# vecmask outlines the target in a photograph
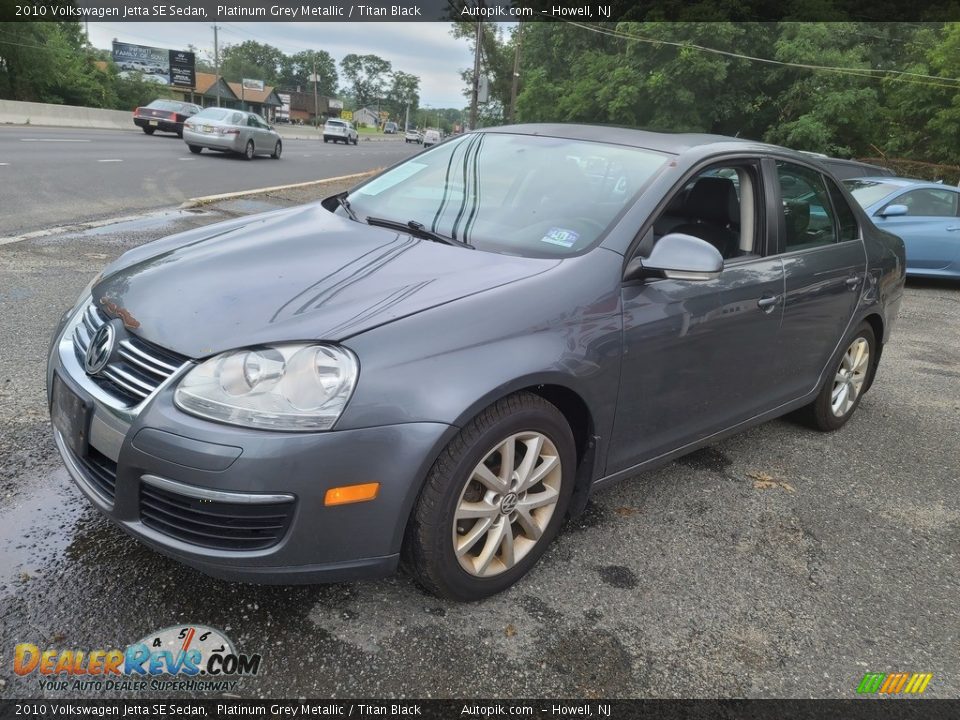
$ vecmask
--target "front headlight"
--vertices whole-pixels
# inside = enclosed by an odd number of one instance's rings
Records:
[[[339,417],[351,395],[358,377],[358,363],[354,355],[346,349],[326,344],[278,344],[226,352],[210,359],[190,371],[180,383],[175,393],[175,403],[180,409],[197,416],[225,423],[261,429],[291,431],[314,431],[330,429]]]

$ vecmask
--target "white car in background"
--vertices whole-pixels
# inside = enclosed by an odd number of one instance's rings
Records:
[[[331,119],[326,121],[323,130],[323,139],[325,143],[331,141],[357,145],[358,141],[358,133],[349,121],[338,119]]]
[[[408,143],[412,142],[417,143],[422,143],[423,138],[419,130],[413,129],[409,129],[405,131],[405,142]]]
[[[436,129],[427,129],[424,134],[422,140],[423,147],[429,147],[438,143],[441,142],[442,138],[440,131]]]

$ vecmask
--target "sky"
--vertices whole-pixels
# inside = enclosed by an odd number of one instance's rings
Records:
[[[220,23],[219,45],[242,43],[247,40],[270,44],[289,54],[305,50],[326,50],[338,62],[349,53],[377,55],[391,62],[394,68],[420,76],[421,106],[462,108],[466,105],[460,71],[473,66],[473,58],[469,41],[454,39],[450,33],[451,24],[426,22],[352,23],[318,22],[314,23],[280,22],[244,23]],[[203,52],[213,53],[213,30],[208,23],[146,22],[89,22],[89,41],[96,47],[109,49],[113,39],[130,43],[183,50],[192,44]]]

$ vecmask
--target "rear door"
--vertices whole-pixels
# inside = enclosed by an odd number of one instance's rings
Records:
[[[951,264],[960,254],[960,193],[951,187],[911,189],[892,199],[887,205],[905,205],[908,209],[907,215],[886,217],[882,215],[884,207],[872,218],[878,227],[901,237],[905,244],[908,269],[927,270],[940,270]]]
[[[864,288],[866,268],[866,255],[856,218],[834,181],[812,167],[793,162],[766,160],[765,171],[775,189],[779,191],[778,246],[784,269],[785,296],[779,360],[783,391],[790,399],[802,396],[817,387],[821,373],[847,331]]]

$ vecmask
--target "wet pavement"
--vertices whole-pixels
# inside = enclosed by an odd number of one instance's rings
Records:
[[[243,652],[263,655],[262,672],[231,692],[240,697],[404,696],[409,697],[852,697],[864,672],[933,672],[926,697],[960,696],[960,622],[956,608],[960,590],[960,476],[960,285],[911,282],[894,339],[885,352],[877,381],[850,424],[833,435],[818,434],[786,420],[775,421],[596,495],[583,516],[570,523],[531,575],[500,597],[464,606],[426,596],[405,574],[375,582],[306,587],[254,586],[215,581],[152,552],[101,518],[66,477],[50,438],[43,388],[46,347],[57,318],[105,262],[128,248],[178,229],[310,198],[314,189],[253,199],[72,235],[48,237],[0,247],[0,573],[0,697],[57,697],[82,695],[39,689],[36,676],[16,677],[11,668],[15,643],[88,650],[121,647],[169,625],[199,623],[223,629]]]

